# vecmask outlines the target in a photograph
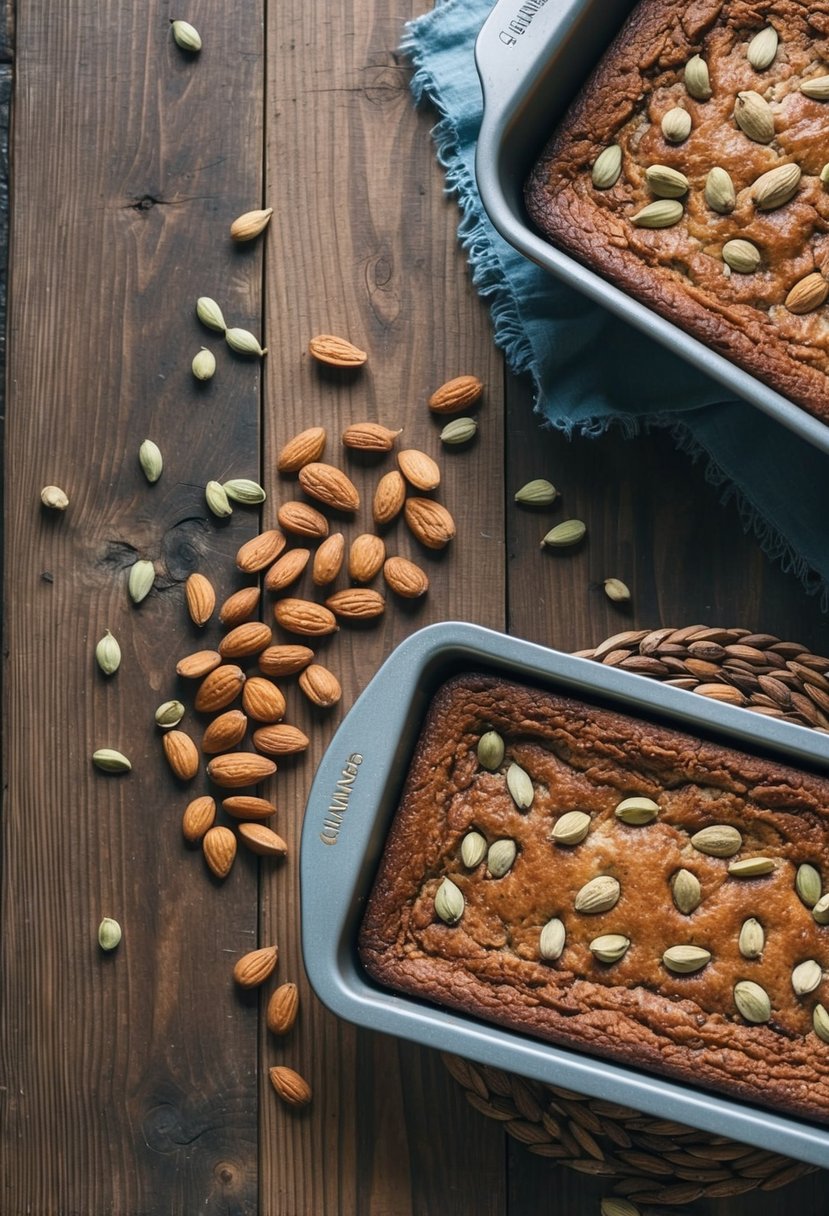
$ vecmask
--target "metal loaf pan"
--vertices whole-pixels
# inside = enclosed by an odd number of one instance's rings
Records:
[[[437,686],[457,671],[488,670],[752,751],[761,751],[820,772],[829,771],[829,735],[754,714],[594,662],[570,656],[469,624],[444,623],[423,628],[401,644],[379,670],[340,725],[315,775],[304,817],[300,862],[303,954],[308,977],[319,998],[336,1014],[353,1023],[640,1110],[825,1167],[829,1166],[829,1129],[562,1048],[378,987],[363,971],[355,948],[360,919],[428,704]]]
[[[553,246],[531,228],[523,202],[523,184],[557,122],[610,43],[634,5],[633,0],[498,0],[477,38],[475,56],[484,96],[484,113],[476,150],[476,176],[482,202],[496,230],[520,252],[571,286],[652,337],[724,385],[724,397],[741,397],[823,451],[829,453],[829,426]]]

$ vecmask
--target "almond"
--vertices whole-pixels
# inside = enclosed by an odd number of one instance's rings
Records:
[[[350,342],[335,335],[322,334],[316,336],[310,340],[308,348],[309,352],[316,360],[332,366],[347,368],[362,366],[367,360],[367,353],[363,351]]]
[[[202,650],[184,657],[176,664],[176,671],[179,676],[186,678],[200,678],[208,674],[220,665],[222,658],[218,651],[210,650]]]
[[[313,462],[302,467],[298,475],[299,482],[305,492],[311,497],[336,510],[350,512],[357,510],[360,504],[360,497],[355,485],[343,471],[332,465],[320,462]]]
[[[182,780],[189,781],[196,775],[199,769],[199,755],[197,747],[191,738],[185,732],[175,729],[166,732],[162,738],[163,749],[168,762],[175,776]]]
[[[314,652],[308,647],[296,644],[281,644],[272,646],[260,653],[257,660],[260,671],[267,675],[274,676],[292,675],[300,671],[314,659]]]
[[[283,590],[298,579],[302,574],[310,558],[310,550],[303,548],[288,549],[268,570],[265,576],[264,583],[265,589],[272,592]]]
[[[250,752],[233,752],[214,757],[207,765],[207,775],[214,783],[225,788],[239,788],[256,784],[276,773],[276,765],[266,757]]]
[[[230,658],[234,659],[256,654],[267,647],[270,643],[272,638],[272,629],[261,621],[250,621],[237,626],[227,633],[224,638],[220,641],[218,649],[224,659]]]
[[[400,556],[393,556],[386,561],[383,568],[384,577],[387,584],[394,593],[405,598],[416,598],[424,594],[429,588],[429,579],[425,572],[413,562]]]
[[[215,608],[216,596],[212,585],[206,577],[198,572],[193,572],[187,579],[185,583],[185,596],[188,612],[194,624],[199,627],[204,626],[210,618]]]
[[[322,708],[329,708],[336,704],[341,699],[342,691],[340,683],[331,671],[319,664],[310,664],[299,676],[299,687],[312,703]]]
[[[384,597],[378,592],[367,588],[348,588],[336,592],[325,601],[325,605],[339,618],[352,621],[372,619],[382,614],[385,607]]]
[[[251,852],[261,856],[285,857],[288,851],[288,847],[285,841],[276,833],[261,823],[253,822],[251,823],[240,823],[238,827],[239,837]]]
[[[270,946],[251,951],[238,959],[233,969],[233,979],[240,987],[247,988],[255,987],[263,983],[275,969],[278,958],[278,950],[276,946]]]
[[[406,480],[414,487],[422,491],[430,491],[436,489],[440,483],[441,476],[439,468],[435,461],[424,452],[414,449],[407,449],[398,453],[397,459],[400,470]]]
[[[345,541],[342,533],[337,532],[331,535],[320,545],[315,554],[312,575],[313,581],[316,586],[323,586],[335,580],[342,566],[345,550]]]
[[[242,692],[242,704],[247,714],[256,721],[268,723],[278,722],[284,715],[286,705],[285,698],[279,688],[268,678],[261,676],[254,676],[247,679]]]
[[[238,551],[236,557],[236,564],[239,569],[247,573],[255,573],[272,564],[278,557],[287,543],[284,535],[277,529],[271,529],[260,534],[243,544]]]
[[[285,1035],[291,1030],[297,1018],[299,1005],[299,995],[297,985],[291,982],[282,984],[273,991],[267,1005],[266,1022],[268,1030],[275,1035]]]
[[[802,279],[793,286],[786,296],[785,305],[788,311],[796,315],[803,315],[814,310],[823,304],[829,295],[829,281],[819,272],[813,272]]]
[[[449,380],[439,387],[430,397],[428,403],[429,409],[435,413],[444,414],[456,413],[477,403],[482,395],[483,384],[477,377],[470,375],[463,375]]]
[[[249,619],[255,612],[258,606],[261,595],[259,587],[255,586],[242,588],[229,596],[220,607],[218,616],[221,624],[227,628],[231,628]]]
[[[277,458],[277,471],[284,473],[297,472],[302,466],[308,463],[319,460],[324,450],[327,438],[325,429],[321,427],[313,427],[305,430],[292,437],[281,449]]]
[[[274,613],[277,623],[287,631],[306,636],[322,636],[335,632],[338,627],[333,613],[327,608],[313,601],[286,597],[277,601],[274,606]]]
[[[380,480],[376,488],[372,505],[372,511],[374,522],[379,525],[384,525],[393,521],[403,508],[406,496],[406,485],[403,477],[399,471],[393,470],[384,475]]]
[[[247,728],[247,716],[239,710],[230,710],[221,714],[210,722],[205,731],[202,738],[202,753],[207,754],[216,754],[229,751],[240,743],[244,736]]]
[[[455,524],[451,515],[443,505],[430,499],[412,497],[407,499],[405,505],[405,519],[414,536],[426,547],[434,550],[443,548],[456,534]]]
[[[261,820],[270,817],[276,813],[277,809],[276,805],[263,798],[247,795],[236,795],[223,799],[222,806],[226,813],[238,819],[244,819]]]
[[[246,242],[254,239],[267,227],[273,212],[273,208],[251,210],[241,215],[232,222],[230,229],[231,239],[236,242]]]
[[[227,707],[238,695],[245,681],[245,676],[240,667],[232,664],[223,664],[208,674],[199,686],[194,703],[195,709],[200,712],[214,712]]]
[[[392,430],[378,423],[364,422],[350,425],[342,434],[342,444],[349,449],[373,452],[386,452],[392,449],[396,438],[401,433],[402,429]]]
[[[274,1066],[269,1069],[269,1078],[274,1089],[280,1098],[288,1105],[295,1108],[300,1108],[308,1105],[312,1099],[312,1092],[308,1083],[294,1070],[285,1066]]]
[[[279,756],[295,754],[304,751],[309,746],[309,739],[300,729],[290,724],[282,723],[276,725],[265,726],[254,731],[252,737],[252,743],[259,751],[271,756]]]
[[[229,828],[222,826],[209,828],[203,839],[202,846],[205,859],[209,868],[217,878],[224,879],[231,869],[237,850],[236,837]]]
[[[277,515],[281,527],[292,534],[312,539],[327,537],[329,530],[328,520],[319,511],[302,502],[291,500],[281,505],[278,510]]]
[[[197,843],[213,825],[216,813],[216,804],[214,798],[207,796],[201,796],[192,800],[185,809],[182,820],[182,832],[186,840],[192,843]]]
[[[356,582],[365,583],[370,582],[376,575],[382,567],[385,559],[385,544],[379,536],[365,532],[353,540],[349,553],[348,566],[349,577]]]

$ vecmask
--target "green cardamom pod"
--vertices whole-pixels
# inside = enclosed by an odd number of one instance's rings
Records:
[[[645,172],[646,183],[653,194],[660,198],[678,199],[688,192],[689,188],[688,178],[680,172],[668,166],[657,164],[648,167]]]
[[[580,542],[586,534],[586,526],[581,520],[567,520],[557,525],[542,538],[541,547],[566,547],[574,545]]]
[[[239,478],[230,480],[224,483],[222,487],[229,499],[246,505],[255,505],[264,502],[266,498],[266,492],[259,484],[252,480]]]
[[[46,507],[52,510],[62,511],[66,510],[69,504],[69,500],[67,494],[59,487],[50,485],[43,488],[40,495],[42,504]]]
[[[214,480],[210,480],[205,487],[205,497],[208,508],[217,517],[226,517],[231,515],[233,510],[226,492],[222,484]]]
[[[482,767],[490,771],[496,771],[503,761],[505,752],[504,742],[501,736],[493,729],[484,733],[480,738],[477,749],[477,758]]]
[[[539,953],[541,958],[546,961],[555,961],[560,957],[563,951],[566,937],[565,928],[561,920],[557,918],[553,918],[544,925],[541,931],[539,941]]]
[[[545,479],[538,478],[528,482],[517,491],[514,497],[516,503],[526,506],[546,506],[552,504],[558,496],[558,492],[553,484]]]
[[[755,91],[749,90],[737,93],[734,111],[734,118],[737,125],[750,140],[767,145],[774,137],[774,122],[773,113],[767,101]]]
[[[667,969],[676,974],[688,974],[700,970],[707,965],[711,958],[711,953],[706,949],[692,945],[679,945],[668,948],[663,954],[662,961]]]
[[[705,201],[710,208],[720,214],[728,214],[733,211],[736,204],[736,191],[730,174],[720,166],[714,166],[707,175],[704,193]]]
[[[139,449],[139,461],[143,472],[150,483],[157,482],[163,471],[163,461],[161,451],[153,441],[145,439]]]
[[[829,186],[829,162],[826,162],[821,169],[819,176],[820,183],[825,187]]]
[[[135,562],[130,569],[128,580],[128,590],[131,600],[137,604],[144,600],[152,588],[155,577],[155,570],[152,561],[142,559]]]
[[[156,724],[163,729],[168,729],[176,726],[182,719],[185,713],[185,706],[179,700],[170,700],[161,704],[156,710],[154,715]]]
[[[605,875],[600,875],[590,881],[580,888],[575,897],[574,906],[577,912],[593,915],[608,911],[618,902],[621,892],[620,884],[615,878]]]
[[[643,796],[633,796],[622,800],[615,808],[615,816],[628,825],[638,826],[648,824],[656,818],[659,812],[659,805],[650,798]]]
[[[829,894],[821,896],[812,908],[812,914],[816,923],[823,925],[829,924]]]
[[[661,128],[663,136],[668,143],[677,144],[684,142],[690,134],[692,125],[691,116],[684,108],[674,107],[665,114],[661,122]]]
[[[206,348],[202,347],[194,357],[191,364],[192,372],[195,378],[201,381],[206,381],[212,378],[215,373],[216,367],[216,360],[214,354]]]
[[[829,1043],[829,1013],[823,1005],[818,1002],[813,1011],[813,1028],[817,1036],[823,1041]]]
[[[676,872],[671,881],[672,896],[676,907],[684,915],[689,915],[698,907],[701,901],[701,886],[696,876],[688,870],[683,868]]]
[[[766,857],[754,857],[736,860],[728,865],[728,873],[733,877],[752,877],[765,875],[772,872],[776,865],[774,859]]]
[[[752,981],[740,981],[734,986],[733,993],[735,1004],[739,1012],[747,1021],[757,1024],[769,1022],[771,1015],[771,1005],[769,996],[761,986]]]
[[[767,26],[756,34],[750,41],[747,48],[747,59],[752,68],[757,71],[764,71],[771,65],[777,53],[779,40],[777,32],[772,26]]]
[[[518,809],[523,811],[529,809],[534,799],[534,788],[531,778],[523,768],[516,763],[512,763],[507,771],[506,778],[507,787]]]
[[[631,594],[627,585],[620,579],[611,577],[604,580],[603,586],[606,594],[611,601],[618,603],[627,603],[631,598]]]
[[[751,188],[752,198],[759,209],[768,211],[784,205],[792,199],[798,188],[802,174],[798,165],[787,163],[766,172],[755,180]]]
[[[450,925],[456,924],[463,915],[465,904],[464,896],[456,884],[450,878],[444,878],[437,891],[434,902],[436,913],[442,921]]]
[[[461,445],[470,441],[476,434],[479,425],[475,419],[468,417],[458,417],[449,422],[440,432],[440,440],[446,445],[450,446]]]
[[[551,833],[551,840],[558,845],[571,846],[581,843],[587,837],[591,823],[590,815],[581,811],[570,811],[563,814],[557,819]]]
[[[795,877],[795,887],[797,895],[807,907],[813,908],[821,898],[822,884],[821,874],[816,867],[808,863],[803,863],[798,866]]]
[[[103,673],[108,676],[114,674],[120,666],[121,660],[121,649],[116,639],[107,628],[104,635],[98,642],[95,649],[96,662]]]
[[[199,320],[208,327],[224,333],[227,328],[222,312],[219,306],[212,298],[204,296],[197,300],[196,310]]]
[[[116,920],[106,917],[101,920],[98,930],[98,943],[102,950],[106,951],[110,951],[115,949],[121,941],[122,933],[119,923]]]
[[[738,237],[723,244],[722,255],[723,260],[730,269],[738,273],[754,273],[759,267],[761,260],[761,253],[752,242]]]
[[[622,164],[622,148],[617,144],[612,144],[602,150],[594,162],[591,172],[591,179],[595,188],[604,190],[612,187],[620,176]]]
[[[695,833],[691,838],[691,844],[699,852],[712,856],[724,858],[734,856],[742,846],[742,838],[740,832],[729,825],[712,825]]]
[[[238,353],[249,355],[263,356],[267,354],[267,348],[262,348],[254,335],[245,329],[235,327],[226,330],[225,338],[229,346]]]
[[[823,979],[823,972],[819,963],[813,959],[809,959],[795,967],[792,972],[791,979],[794,992],[798,996],[808,995],[819,987]]]
[[[804,82],[800,86],[800,91],[806,96],[811,99],[820,100],[829,100],[829,75],[823,75]]]
[[[740,954],[747,959],[756,959],[761,957],[765,943],[765,934],[762,925],[754,918],[749,918],[742,923],[738,943]]]
[[[172,34],[177,45],[182,49],[191,53],[197,53],[202,47],[201,37],[196,29],[188,22],[181,20],[173,20],[172,25]]]
[[[697,53],[686,64],[684,74],[684,81],[686,89],[690,96],[696,100],[704,101],[710,98],[712,93],[707,63]]]
[[[464,836],[461,846],[461,857],[464,865],[469,869],[476,869],[487,853],[487,843],[485,837],[480,833],[474,830],[469,832]]]
[[[682,218],[684,211],[682,203],[674,199],[660,199],[648,204],[631,217],[631,223],[635,226],[650,229],[661,229],[675,225]]]
[[[498,839],[489,847],[487,855],[487,869],[491,876],[497,879],[505,876],[513,866],[517,853],[516,843],[510,839]]]
[[[628,1200],[610,1196],[602,1199],[600,1206],[600,1216],[641,1216],[640,1209]]]
[[[605,934],[590,940],[589,949],[597,960],[606,963],[613,963],[620,960],[627,951],[630,945],[630,939],[620,934]]]
[[[102,771],[109,773],[120,773],[129,772],[132,766],[128,758],[122,752],[109,748],[103,748],[95,751],[92,756],[93,764]]]

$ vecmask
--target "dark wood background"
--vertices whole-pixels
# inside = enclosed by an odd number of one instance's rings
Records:
[[[769,631],[829,654],[828,619],[794,579],[767,562],[737,516],[665,436],[570,443],[541,429],[526,384],[507,376],[454,236],[458,218],[429,143],[434,114],[414,111],[398,47],[404,21],[426,8],[422,0],[254,0],[242,6],[195,0],[186,12],[120,0],[20,0],[0,42],[0,90],[14,81],[8,313],[0,1032],[0,1211],[5,1216],[140,1216],[267,1213],[273,1216],[489,1216],[596,1212],[607,1186],[535,1158],[469,1105],[435,1053],[341,1024],[318,1004],[305,982],[299,945],[298,841],[309,780],[341,714],[393,646],[416,627],[442,619],[468,619],[569,651],[626,628],[700,622]],[[274,470],[277,451],[294,432],[317,423],[329,429],[329,456],[349,469],[364,496],[357,519],[339,521],[349,538],[370,527],[370,491],[390,461],[346,460],[337,439],[346,423],[370,419],[405,428],[403,440],[438,457],[445,478],[439,494],[458,519],[458,538],[443,556],[423,554],[399,523],[386,536],[389,548],[423,561],[433,581],[425,603],[390,609],[374,628],[343,631],[319,650],[345,687],[339,711],[313,713],[290,685],[288,716],[312,735],[308,755],[282,767],[271,786],[290,857],[277,867],[241,853],[227,881],[215,882],[179,833],[182,808],[205,784],[180,785],[165,766],[152,715],[160,700],[189,692],[174,675],[177,658],[220,637],[215,622],[199,633],[184,613],[182,581],[198,568],[223,597],[241,583],[233,555],[297,489]],[[277,978],[300,983],[301,1019],[285,1042],[267,1035],[257,997],[240,997],[231,980],[232,962],[249,948],[274,941],[281,951]],[[465,451],[443,452],[424,401],[444,378],[471,371],[486,382],[478,439]],[[692,1212],[760,1216],[825,1211],[826,1175],[816,1174],[782,1192],[694,1206]],[[228,320],[262,334],[270,352],[263,364],[235,357],[194,318],[195,298],[206,293],[221,302]],[[221,525],[204,510],[204,482],[234,476],[259,478],[270,495],[260,511],[239,508]],[[345,334],[370,352],[359,375],[324,374],[306,356],[308,338],[320,331]],[[266,1075],[276,1062],[295,1066],[314,1087],[312,1107],[297,1116],[278,1103]],[[539,535],[564,514],[585,519],[590,539],[577,553],[541,553]],[[236,249],[226,234],[235,215],[265,203],[276,210],[265,239]],[[553,479],[563,499],[546,514],[516,510],[511,495],[533,476]],[[138,608],[126,598],[126,572],[137,556],[156,562],[156,588]],[[123,667],[108,681],[95,669],[92,648],[107,626],[122,644]],[[89,762],[97,746],[120,747],[134,762],[128,777],[103,777]],[[170,18],[193,20],[205,41],[197,59],[182,54],[170,40]],[[166,469],[154,487],[142,478],[136,452],[146,436],[160,444]],[[113,956],[100,955],[95,932],[103,914],[120,920],[125,938]],[[199,387],[188,369],[200,344],[217,351],[216,379]],[[38,491],[47,482],[64,486],[72,502],[64,516],[42,511]],[[600,586],[609,574],[626,579],[634,595],[629,609],[611,605]]]

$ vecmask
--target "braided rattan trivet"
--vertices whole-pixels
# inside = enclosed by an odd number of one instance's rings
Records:
[[[755,1189],[776,1190],[817,1168],[672,1122],[642,1115],[632,1109],[519,1077],[445,1054],[444,1063],[473,1106],[488,1117],[503,1122],[507,1132],[538,1155],[547,1157],[580,1172],[613,1179],[613,1193],[643,1204],[678,1205],[701,1199],[729,1198]],[[710,628],[698,625],[680,629],[634,630],[614,635],[596,648],[577,652],[579,656],[615,666],[760,713],[829,731],[829,659],[812,655],[802,645],[742,629]]]

